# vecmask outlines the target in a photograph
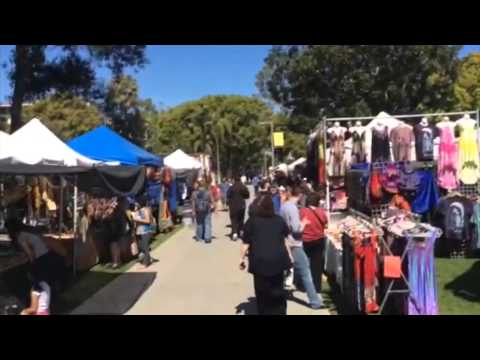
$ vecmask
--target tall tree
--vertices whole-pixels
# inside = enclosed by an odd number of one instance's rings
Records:
[[[281,105],[286,112],[303,120],[299,130],[305,132],[315,126],[319,119],[325,116],[363,116],[385,111],[395,114],[431,110],[448,109],[453,106],[453,87],[456,77],[459,46],[443,45],[388,45],[383,46],[371,45],[313,45],[309,46],[277,46],[272,48],[263,68],[257,76],[257,85],[262,95]]]
[[[141,67],[146,63],[145,50],[145,45],[69,45],[55,46],[37,45],[15,45],[12,51],[11,62],[12,66],[10,77],[13,90],[12,97],[11,116],[12,120],[11,127],[12,132],[21,126],[22,112],[22,104],[26,101],[33,100],[57,93],[70,93],[75,96],[91,97],[95,95],[95,68],[96,64],[104,65],[111,70],[115,77],[120,75],[125,67]],[[47,48],[51,48],[59,54],[51,60],[46,55]]]
[[[56,95],[36,102],[31,106],[25,107],[23,114],[23,121],[28,121],[35,117],[40,119],[48,128],[63,140],[66,141],[83,134],[102,124],[104,116],[96,106],[95,104],[88,103],[79,97],[61,96]]]
[[[107,89],[104,105],[104,112],[109,118],[113,129],[125,137],[137,144],[143,146],[145,139],[145,122],[144,113],[153,111],[151,102],[145,102],[140,99],[138,85],[135,79],[130,76],[121,75],[113,79]]]
[[[456,107],[458,111],[480,109],[480,53],[472,53],[463,59],[459,67],[459,75],[454,87],[454,91],[456,100]]]
[[[267,127],[259,124],[263,121],[269,121],[272,114],[268,106],[259,99],[241,96],[209,96],[199,100],[185,103],[167,111],[160,112],[155,120],[148,122],[148,144],[158,153],[167,154],[179,148],[189,153],[204,152],[212,155],[216,164],[220,163],[220,169],[223,174],[231,174],[253,168],[261,168],[263,159],[259,154],[265,149],[269,148],[270,139]]]

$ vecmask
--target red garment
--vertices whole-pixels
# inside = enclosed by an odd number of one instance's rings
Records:
[[[212,186],[211,189],[211,193],[212,197],[215,202],[219,200],[220,198],[220,188],[217,186]]]
[[[300,215],[302,220],[305,218],[309,220],[310,224],[305,227],[303,233],[303,241],[308,242],[318,240],[324,237],[324,232],[325,228],[328,223],[327,217],[324,211],[320,208],[316,208],[313,210],[310,208],[300,208]]]
[[[370,241],[366,244],[362,244],[362,241],[360,237],[356,236],[354,240],[354,250],[355,254],[354,267],[356,281],[361,282],[363,279],[364,289],[364,293],[366,309],[365,309],[367,313],[377,312],[379,308],[377,303],[375,287],[376,287],[377,271],[377,234],[372,234]]]

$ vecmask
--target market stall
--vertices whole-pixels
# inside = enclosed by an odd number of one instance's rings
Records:
[[[477,130],[479,123],[478,111],[390,116],[384,112],[375,117],[325,119],[311,137],[308,145],[307,170],[316,176],[317,186],[321,177],[322,150],[326,152],[324,179],[327,195],[327,208],[331,219],[340,215],[328,231],[326,253],[326,269],[338,283],[351,313],[394,313],[432,315],[440,312],[436,299],[435,254],[453,258],[471,256],[480,248],[477,214],[480,214],[479,193],[480,165]],[[343,207],[347,212],[338,212]]]
[[[140,165],[158,167],[163,167],[163,158],[150,153],[124,138],[108,127],[103,125],[67,142],[67,145],[77,152],[91,159],[103,162],[118,162],[122,165],[131,165],[135,166]]]

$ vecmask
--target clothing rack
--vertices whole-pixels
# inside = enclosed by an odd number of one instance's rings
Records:
[[[377,315],[381,315],[390,296],[394,294],[408,294],[409,299],[412,298],[412,291],[411,286],[403,270],[402,266],[408,253],[412,246],[415,241],[413,237],[404,237],[407,242],[405,247],[400,257],[400,262],[401,266],[400,273],[400,278],[396,279],[394,278],[389,281],[384,297],[380,306],[380,309]],[[387,256],[395,256],[392,251],[390,246],[383,236],[380,240],[382,245],[383,250],[385,251]],[[393,286],[395,282],[401,280],[402,280],[407,287],[407,289],[393,290]],[[433,227],[429,225],[427,227],[436,232],[436,236],[437,238],[442,236],[442,231]],[[420,220],[416,217],[412,217],[411,219],[414,223],[420,224]],[[395,238],[399,238],[398,234],[390,233]],[[415,301],[414,297],[413,299],[414,303]]]
[[[426,117],[456,116],[467,115],[475,115],[478,127],[480,127],[480,109],[470,111],[448,112],[426,113],[415,114],[393,115],[385,116],[385,119],[389,119],[393,118],[398,119],[414,119]],[[313,132],[314,134],[323,131],[323,137],[325,149],[325,154],[327,151],[327,146],[328,124],[332,122],[346,122],[363,121],[383,118],[376,116],[367,116],[365,117],[342,117],[330,118],[324,117],[322,121],[318,123]],[[326,208],[327,212],[331,212],[330,195],[330,185],[328,173],[327,172],[326,181]]]

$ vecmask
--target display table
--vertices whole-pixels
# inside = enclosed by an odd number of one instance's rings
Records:
[[[28,259],[26,255],[22,252],[16,252],[11,255],[5,256],[1,256],[0,259],[0,274],[17,267],[25,264],[28,263]]]
[[[72,256],[73,258],[73,254],[74,234],[58,234],[42,234],[43,239],[48,248],[59,255],[66,259],[67,265],[71,264]]]

